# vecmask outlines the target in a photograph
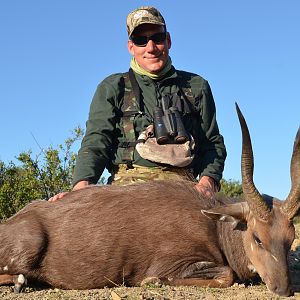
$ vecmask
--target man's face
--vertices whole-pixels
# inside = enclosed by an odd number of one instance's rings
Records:
[[[134,44],[132,40],[128,40],[128,49],[131,54],[135,59],[138,64],[145,70],[151,73],[157,73],[162,70],[168,58],[169,52],[170,47],[171,49],[171,40],[168,32],[165,41],[156,44],[153,40],[149,40],[145,46],[138,46]],[[134,30],[133,36],[145,36],[149,37],[155,35],[153,34],[164,32],[164,27],[162,26],[151,24],[142,24]]]

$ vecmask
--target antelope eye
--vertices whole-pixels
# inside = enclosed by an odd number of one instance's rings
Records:
[[[262,243],[260,239],[259,239],[254,233],[253,238],[255,242],[258,246],[262,247]]]

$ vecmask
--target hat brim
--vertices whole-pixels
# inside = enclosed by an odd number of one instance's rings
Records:
[[[165,26],[165,23],[157,21],[153,21],[149,20],[148,21],[140,20],[142,21],[138,22],[136,26],[129,32],[128,31],[128,36],[130,37],[136,28],[140,26],[140,25],[147,24],[152,24],[160,26]]]

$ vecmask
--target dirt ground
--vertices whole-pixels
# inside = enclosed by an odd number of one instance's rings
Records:
[[[174,299],[183,300],[210,300],[214,299],[231,300],[242,300],[285,299],[300,299],[300,223],[296,225],[296,238],[292,246],[291,252],[289,256],[289,262],[292,288],[295,292],[295,295],[291,297],[280,297],[275,295],[267,290],[266,286],[262,283],[255,285],[246,286],[242,284],[234,284],[231,288],[222,289],[187,287],[169,287],[165,286],[161,287],[150,286],[146,288],[142,288],[138,287],[134,288],[118,287],[111,289],[107,288],[103,289],[87,290],[83,291],[69,290],[32,288],[28,287],[20,294],[14,294],[12,286],[6,286],[0,287],[0,299],[4,299],[49,300],[54,300],[58,299],[69,300],[109,299],[114,300],[168,300]]]

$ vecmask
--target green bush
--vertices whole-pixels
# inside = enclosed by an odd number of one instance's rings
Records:
[[[228,180],[222,179],[221,182],[221,188],[220,192],[228,197],[239,198],[241,198],[243,194],[242,186],[240,182],[235,180]]]
[[[4,219],[9,217],[17,212],[29,202],[34,199],[47,199],[61,191],[66,191],[71,190],[73,169],[74,169],[76,156],[72,151],[72,147],[76,141],[81,139],[83,135],[83,131],[79,126],[72,131],[72,136],[65,141],[64,144],[58,145],[57,149],[50,147],[46,149],[41,149],[41,152],[33,159],[31,151],[23,152],[17,157],[18,164],[10,161],[7,165],[0,160],[0,219]]]

